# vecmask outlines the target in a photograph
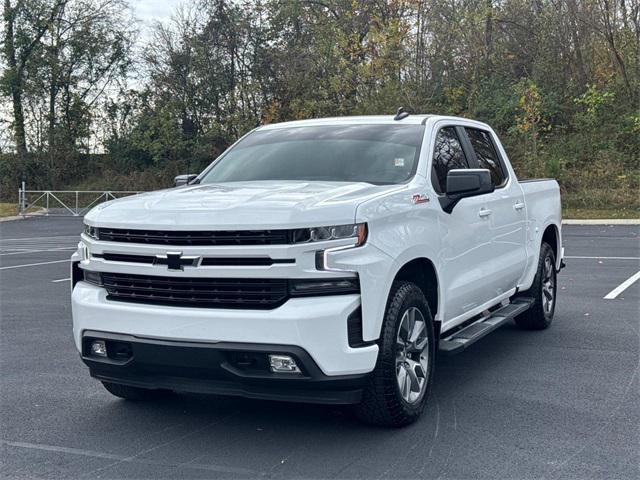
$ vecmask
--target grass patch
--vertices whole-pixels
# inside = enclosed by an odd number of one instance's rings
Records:
[[[0,203],[0,217],[5,217],[18,215],[18,208],[17,204],[11,203]]]
[[[563,209],[563,219],[640,219],[640,211],[633,209],[621,208],[623,209],[600,209],[578,208],[573,208],[569,207]]]

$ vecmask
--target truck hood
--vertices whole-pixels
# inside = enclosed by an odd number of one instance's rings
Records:
[[[195,230],[200,228],[215,229],[249,229],[294,228],[354,223],[357,206],[362,202],[383,194],[400,189],[402,185],[388,185],[378,186],[366,183],[320,182],[255,181],[197,185],[145,193],[103,203],[90,211],[84,219],[87,224],[100,227],[143,229],[178,229]]]

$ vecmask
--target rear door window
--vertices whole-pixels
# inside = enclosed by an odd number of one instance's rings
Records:
[[[471,128],[464,128],[467,134],[472,147],[474,150],[480,168],[490,170],[492,181],[496,187],[501,186],[505,181],[506,176],[503,169],[497,153],[489,133],[482,130]]]
[[[456,131],[455,127],[444,127],[439,130],[436,137],[434,151],[431,176],[434,189],[439,193],[444,193],[446,190],[446,178],[449,170],[456,169],[466,169],[470,167],[466,157],[459,137]]]

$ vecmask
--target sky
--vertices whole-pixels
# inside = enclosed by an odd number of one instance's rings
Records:
[[[130,4],[137,19],[140,23],[140,34],[138,38],[138,49],[146,42],[150,40],[150,27],[154,21],[165,21],[169,19],[172,13],[179,4],[188,2],[192,0],[129,0]],[[8,122],[11,117],[11,106],[9,102],[0,102],[0,150],[10,149],[12,144],[7,126]],[[140,79],[133,76],[130,79],[132,88],[139,85]]]
[[[161,21],[169,19],[173,10],[181,3],[186,0],[131,0],[131,5],[137,18],[142,22],[141,27],[141,35],[142,39],[148,38],[148,33],[150,25],[155,21]]]

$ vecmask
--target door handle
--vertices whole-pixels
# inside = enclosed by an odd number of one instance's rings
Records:
[[[521,210],[525,208],[525,204],[522,202],[519,201],[514,204],[514,209],[517,210]]]
[[[492,210],[484,208],[483,208],[479,211],[478,215],[482,218],[490,216],[492,214]]]

